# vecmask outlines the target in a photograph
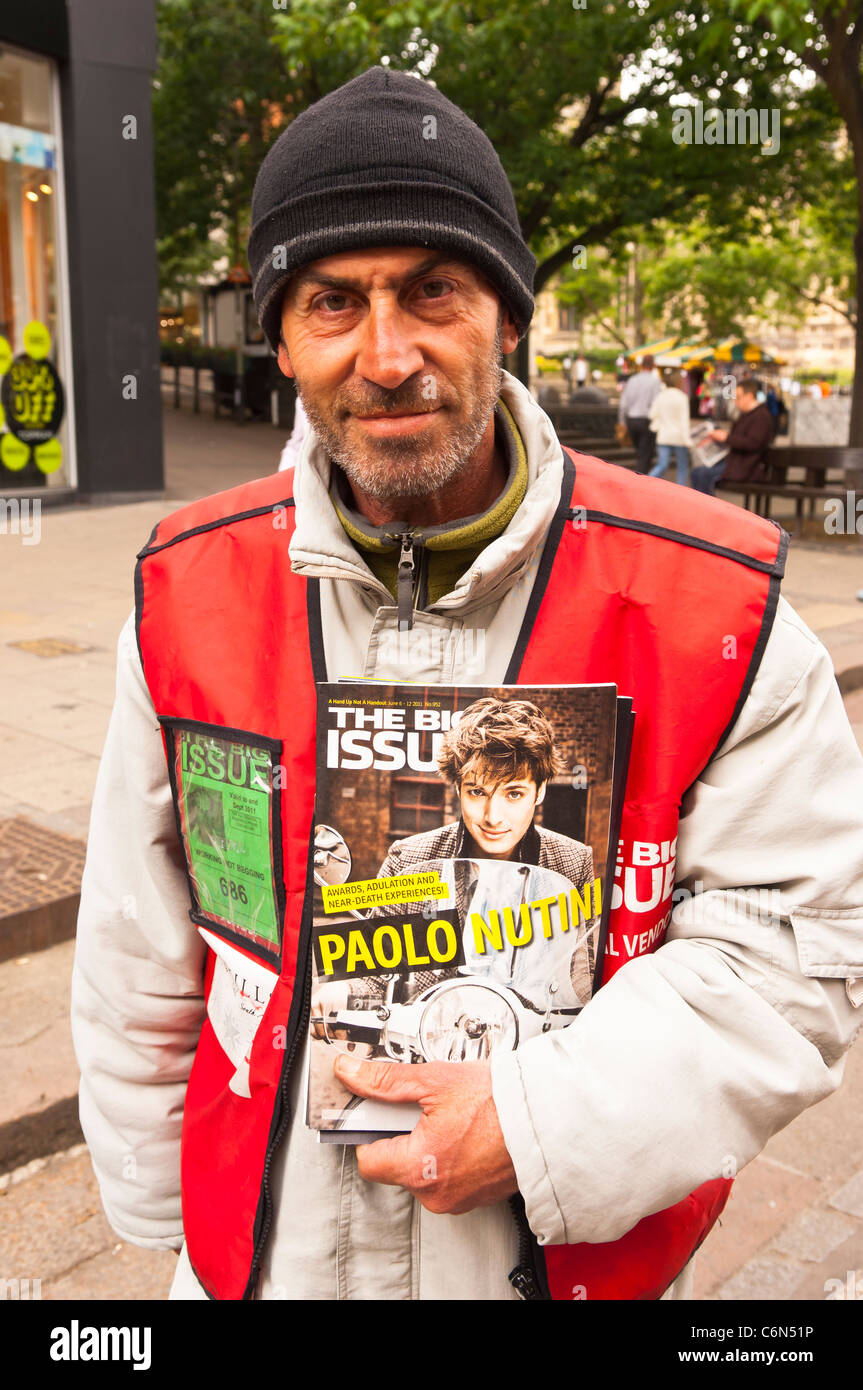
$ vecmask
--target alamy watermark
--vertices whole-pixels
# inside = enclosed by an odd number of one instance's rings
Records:
[[[824,530],[829,534],[863,535],[863,495],[858,496],[854,491],[847,491],[845,496],[824,500],[825,517]]]
[[[42,1278],[19,1278],[0,1278],[0,1301],[34,1301],[42,1299]]]
[[[764,154],[771,155],[778,153],[780,146],[780,111],[776,108],[769,109],[705,107],[700,100],[692,106],[674,108],[672,120],[672,139],[676,144],[691,145],[758,145]]]
[[[0,535],[11,534],[21,536],[23,545],[36,545],[41,539],[41,498],[0,498]]]

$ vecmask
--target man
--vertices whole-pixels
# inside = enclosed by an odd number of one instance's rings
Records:
[[[716,483],[721,479],[727,482],[759,482],[765,477],[766,452],[773,439],[773,422],[767,404],[758,402],[759,383],[753,378],[745,378],[737,384],[735,399],[739,414],[729,429],[714,429],[706,438],[729,444],[728,455],[711,466],[702,466],[692,470],[691,481],[693,488],[711,495],[715,492]]]
[[[185,508],[161,522],[138,559],[135,614],[119,636],[117,697],[94,798],[73,981],[73,1031],[81,1072],[81,1116],[109,1220],[125,1240],[182,1252],[172,1294],[187,1298],[657,1298],[689,1295],[693,1252],[722,1209],[730,1177],[802,1109],[836,1090],[845,1053],[863,1020],[863,768],[825,650],[778,594],[785,540],[775,524],[561,448],[543,411],[499,362],[530,324],[534,259],[521,238],[512,192],[488,138],[428,83],[375,67],[295,118],[271,148],[256,182],[249,252],[258,314],[283,371],[296,377],[312,427],[293,476],[275,474]],[[316,680],[358,677],[454,684],[613,682],[637,709],[601,989],[570,1026],[487,1063],[338,1067],[354,1093],[423,1106],[412,1134],[348,1150],[319,1145],[301,1122],[309,968]],[[193,741],[230,752],[230,862],[191,859],[183,793]],[[239,1027],[259,1000],[263,1014],[237,1063],[223,1022]],[[250,944],[243,913],[271,932]],[[248,865],[246,898],[231,885]],[[200,878],[225,902],[216,912]]]
[[[636,451],[638,473],[648,473],[651,465],[655,440],[655,435],[650,426],[650,410],[661,388],[661,384],[654,370],[654,357],[648,352],[641,360],[640,369],[629,378],[624,386],[619,402],[618,421],[625,424]]]

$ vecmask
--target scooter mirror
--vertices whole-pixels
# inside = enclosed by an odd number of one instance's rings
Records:
[[[314,879],[320,885],[332,886],[344,883],[350,875],[352,861],[350,852],[344,838],[333,828],[324,824],[317,824],[314,833]]]

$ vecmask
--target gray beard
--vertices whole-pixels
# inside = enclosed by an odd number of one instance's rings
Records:
[[[464,423],[442,444],[422,444],[412,437],[369,440],[365,447],[349,444],[321,415],[314,402],[307,400],[297,381],[297,389],[311,425],[331,460],[341,467],[353,486],[363,493],[379,501],[430,496],[454,481],[469,467],[472,457],[486,430],[498,397],[502,380],[501,330],[499,324],[496,339],[496,360],[484,377],[473,417]]]

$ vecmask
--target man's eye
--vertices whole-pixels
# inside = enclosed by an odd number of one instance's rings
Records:
[[[440,279],[423,282],[422,289],[423,292],[431,288],[433,292],[436,288],[443,293],[432,294],[424,297],[431,299],[438,299],[448,292],[450,288],[449,282]]]
[[[321,307],[326,306],[334,312],[339,312],[348,298],[345,294],[337,292],[330,292],[322,297],[318,302],[317,307]],[[334,300],[343,302],[340,304],[336,304],[334,308],[330,302]]]

